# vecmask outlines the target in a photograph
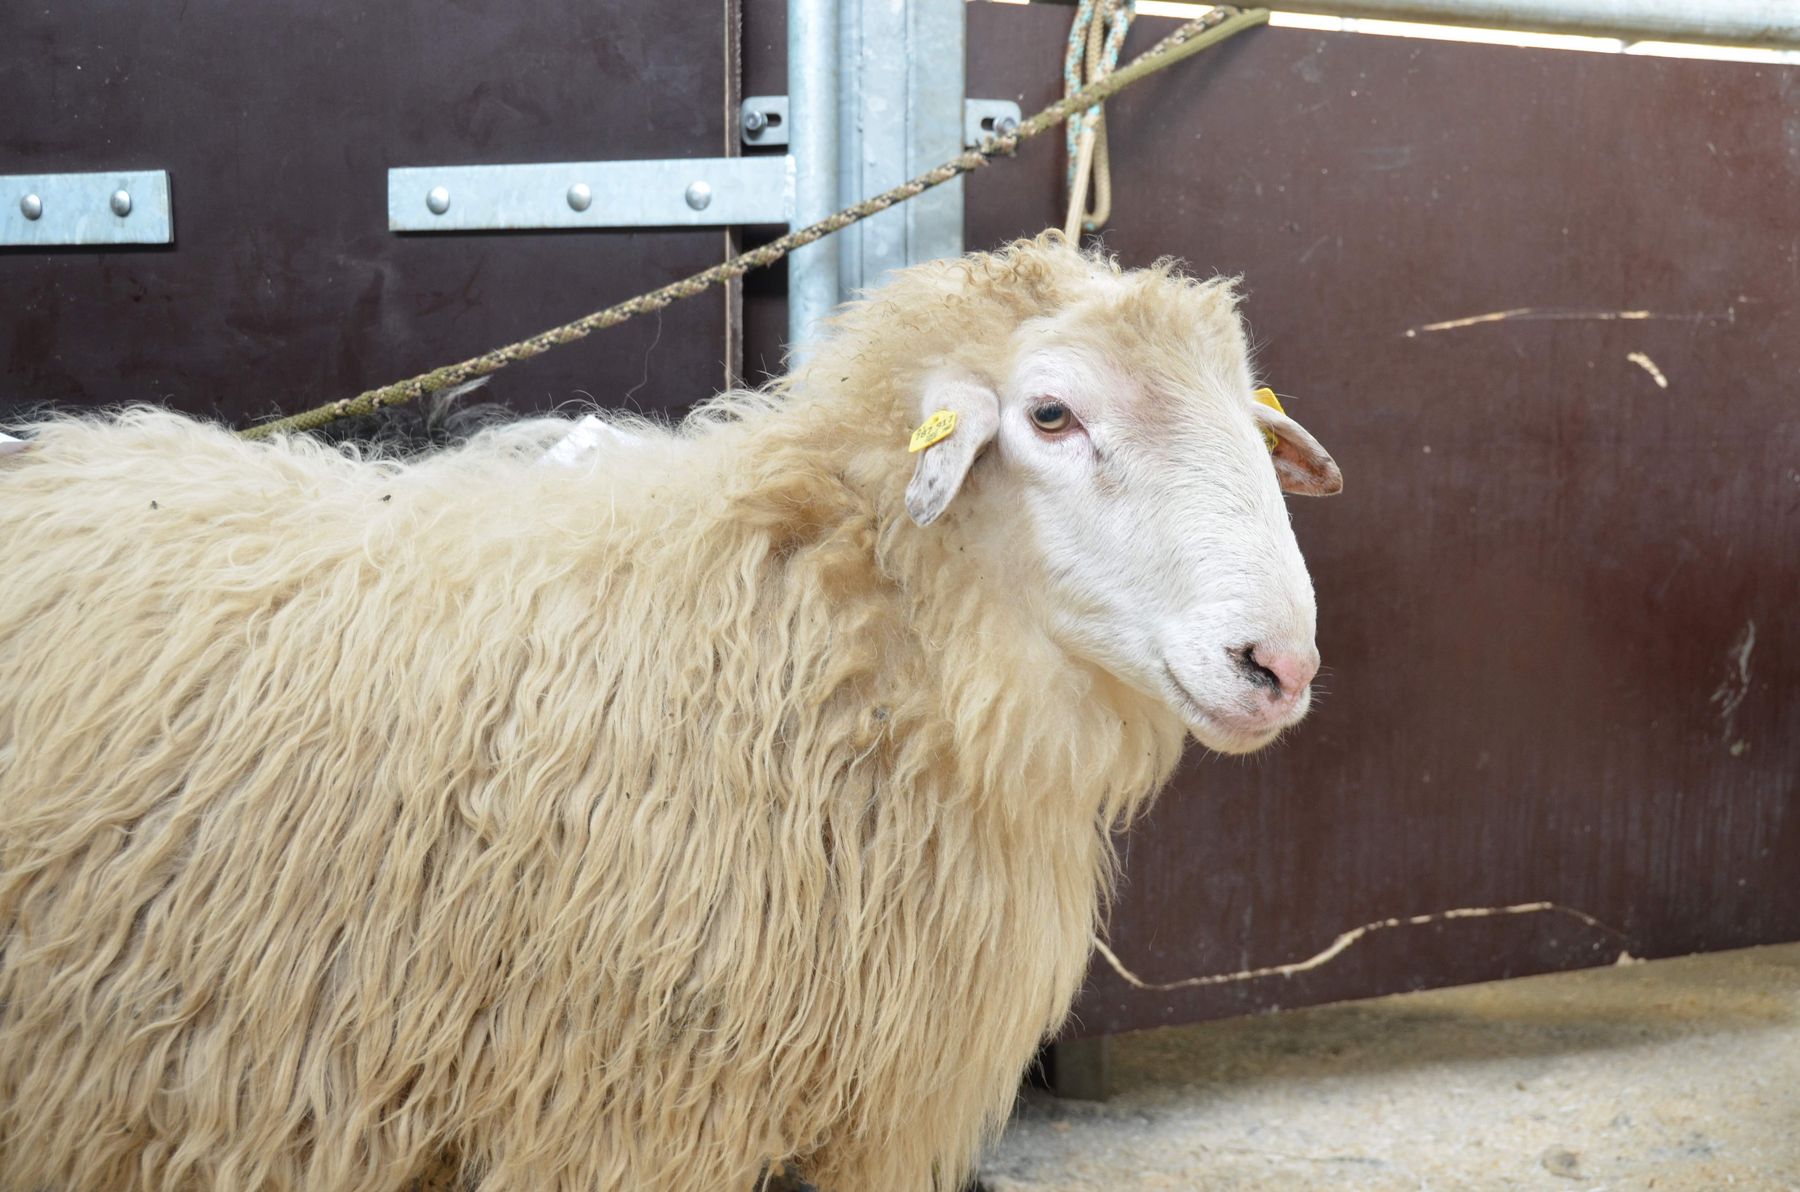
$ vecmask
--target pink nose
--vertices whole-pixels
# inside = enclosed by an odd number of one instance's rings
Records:
[[[1271,700],[1278,703],[1293,703],[1305,691],[1318,670],[1319,662],[1316,650],[1294,651],[1258,644],[1247,649],[1242,656],[1244,667],[1253,681],[1266,689]]]

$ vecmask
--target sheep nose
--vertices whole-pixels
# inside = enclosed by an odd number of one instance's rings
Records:
[[[1319,658],[1316,649],[1292,650],[1264,644],[1256,644],[1244,648],[1237,654],[1240,667],[1252,683],[1264,689],[1273,703],[1293,703],[1305,691],[1318,670]]]

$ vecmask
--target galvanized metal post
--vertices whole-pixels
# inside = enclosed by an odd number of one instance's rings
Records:
[[[961,151],[965,81],[965,0],[843,0],[840,114],[840,206],[900,183]],[[843,232],[838,275],[844,295],[878,284],[889,270],[962,251],[962,183],[961,178]]]
[[[804,226],[830,214],[838,208],[840,0],[788,0],[788,63],[790,146],[796,169],[795,227]],[[800,359],[816,325],[838,303],[840,236],[829,236],[789,256],[789,351]]]

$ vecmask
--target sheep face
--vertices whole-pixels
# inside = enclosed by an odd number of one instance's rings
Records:
[[[964,517],[967,527],[1040,562],[1044,619],[1062,646],[1166,704],[1203,745],[1235,754],[1263,747],[1306,714],[1317,661],[1314,594],[1281,494],[1328,495],[1342,487],[1337,467],[1317,441],[1290,418],[1255,401],[1245,339],[1229,288],[1160,275],[1138,281],[1126,274],[1116,293],[1019,327],[1004,374],[985,378],[968,370],[939,372],[923,384],[922,411],[956,410],[959,430],[923,454],[907,493],[913,520],[926,525],[944,511],[979,457]]]

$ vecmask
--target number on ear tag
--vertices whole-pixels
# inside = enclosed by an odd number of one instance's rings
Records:
[[[951,435],[956,427],[957,415],[954,410],[939,410],[930,415],[921,425],[912,432],[909,444],[909,453],[919,452],[943,440]]]

